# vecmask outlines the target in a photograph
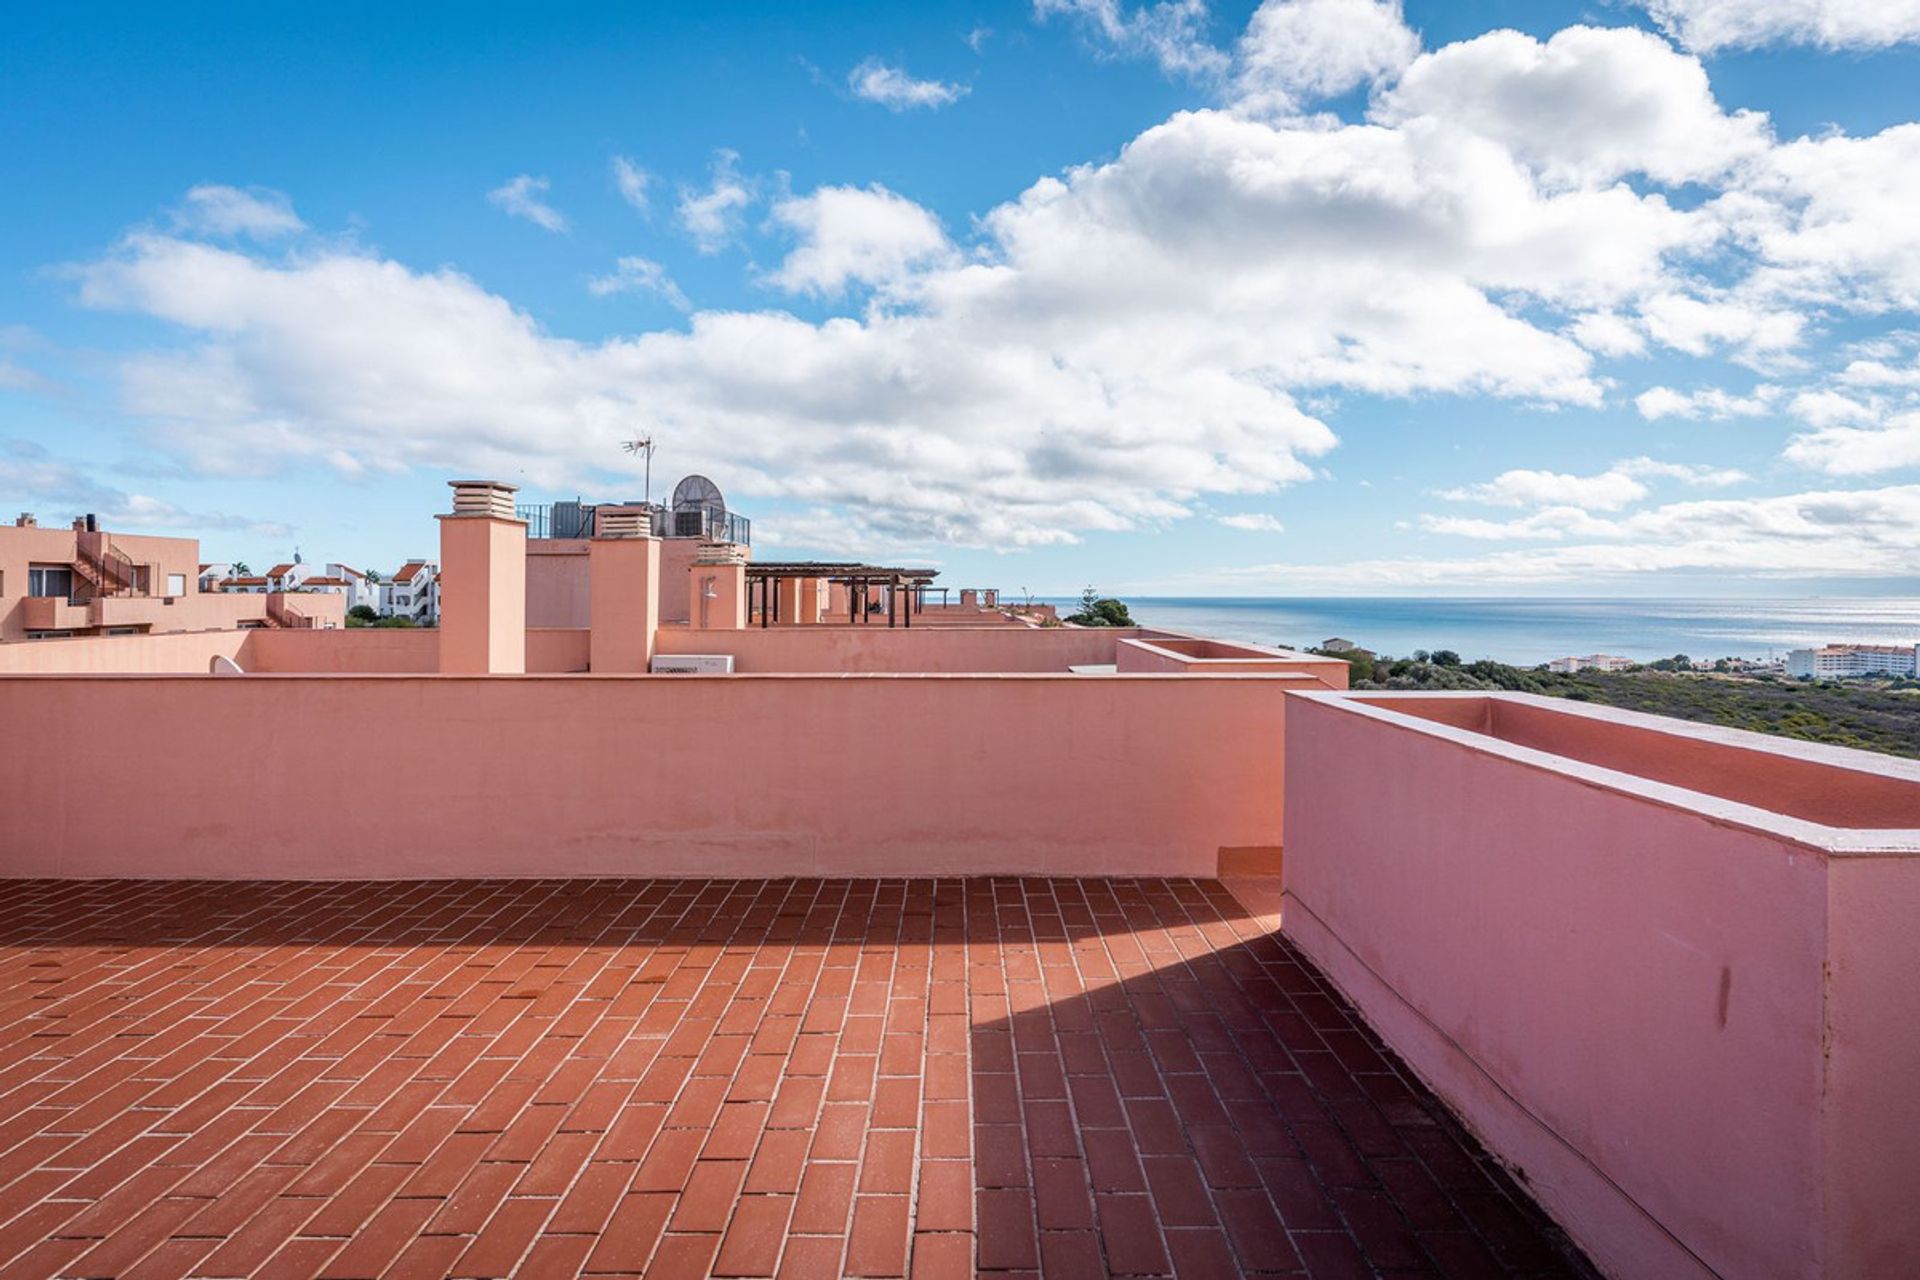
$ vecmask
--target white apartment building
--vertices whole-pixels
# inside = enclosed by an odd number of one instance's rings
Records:
[[[1794,678],[1838,679],[1874,675],[1913,676],[1920,671],[1920,645],[1905,646],[1852,644],[1835,644],[1789,651],[1786,662],[1786,674]]]
[[[1625,670],[1641,664],[1632,659],[1611,655],[1596,654],[1584,656],[1570,656],[1553,660],[1547,664],[1548,671],[1556,673],[1569,674],[1587,670],[1597,670],[1611,672]]]
[[[383,617],[409,617],[421,626],[436,626],[439,619],[438,565],[423,559],[414,559],[402,566],[383,587],[379,611]]]

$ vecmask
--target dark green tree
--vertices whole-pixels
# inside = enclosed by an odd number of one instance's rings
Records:
[[[1101,597],[1095,588],[1090,585],[1082,593],[1079,610],[1066,620],[1077,625],[1095,627],[1131,627],[1136,625],[1124,603],[1114,598]]]

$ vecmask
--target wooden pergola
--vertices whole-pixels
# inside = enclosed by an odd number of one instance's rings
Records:
[[[872,623],[872,615],[868,607],[870,593],[877,588],[888,588],[887,626],[911,626],[913,615],[924,607],[923,595],[938,574],[938,570],[884,566],[855,562],[751,562],[746,566],[749,609],[753,609],[756,587],[759,594],[759,620],[763,628],[780,619],[779,582],[786,579],[822,580],[847,586],[849,623]],[[899,606],[903,589],[908,597],[904,614]]]

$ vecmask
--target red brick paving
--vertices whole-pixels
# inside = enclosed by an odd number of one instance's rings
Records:
[[[1290,946],[1214,882],[982,880],[868,882],[0,883],[0,1277],[740,1276],[1180,1275],[1586,1276],[1587,1268]]]

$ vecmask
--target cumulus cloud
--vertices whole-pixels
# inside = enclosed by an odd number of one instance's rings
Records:
[[[627,157],[617,155],[612,158],[611,167],[616,187],[623,200],[642,214],[650,212],[649,188],[651,183],[651,174]]]
[[[1632,505],[1649,496],[1648,479],[1673,479],[1693,486],[1724,487],[1747,479],[1743,472],[1697,464],[1675,464],[1640,456],[1618,462],[1604,472],[1586,476],[1527,469],[1508,470],[1485,483],[1441,491],[1438,496],[1448,500],[1494,506],[1555,508],[1564,511],[1615,511]]]
[[[1478,555],[1380,557],[1321,564],[1297,563],[1254,565],[1217,573],[1212,579],[1235,590],[1339,588],[1513,587],[1574,582],[1595,584],[1649,575],[1698,574],[1783,579],[1886,576],[1888,564],[1908,563],[1920,549],[1920,484],[1865,490],[1822,490],[1758,498],[1697,500],[1669,504],[1611,520],[1580,515],[1580,529],[1553,544]],[[1566,537],[1585,537],[1567,545]]]
[[[642,412],[744,496],[786,498],[790,530],[813,530],[790,509],[833,513],[841,535],[889,546],[1036,546],[1167,522],[1309,481],[1336,438],[1326,420],[1348,395],[1493,397],[1540,409],[1600,408],[1618,391],[1606,361],[1632,355],[1743,361],[1769,380],[1750,394],[1653,386],[1638,399],[1647,417],[1735,417],[1789,402],[1804,426],[1788,460],[1840,476],[1900,465],[1909,346],[1849,350],[1847,368],[1820,384],[1809,350],[1829,325],[1909,311],[1920,297],[1919,126],[1778,143],[1766,119],[1721,108],[1696,60],[1646,32],[1575,29],[1544,40],[1507,32],[1423,53],[1360,56],[1274,81],[1291,103],[1378,78],[1364,122],[1236,107],[1226,63],[1206,57],[1207,23],[1198,4],[1041,0],[1041,15],[1071,17],[1105,41],[1216,78],[1229,105],[1179,113],[1139,134],[1110,159],[1045,177],[973,220],[963,253],[929,211],[877,184],[780,195],[763,227],[746,224],[760,193],[730,152],[717,153],[707,184],[680,188],[676,218],[704,253],[768,231],[790,242],[761,282],[827,302],[834,315],[811,321],[782,310],[695,312],[683,328],[586,341],[560,338],[454,269],[424,270],[351,244],[303,245],[300,252],[143,228],[74,273],[82,303],[153,316],[176,327],[171,341],[122,362],[124,403],[189,465],[221,473],[295,466],[506,471],[552,487],[584,487],[613,467],[627,422]],[[1517,470],[1447,496],[1509,509],[1510,520],[1457,511],[1428,517],[1427,534],[1556,543],[1657,536],[1646,506],[1658,484],[1730,485],[1738,473],[1629,459],[1595,475]],[[672,294],[657,264],[635,257],[591,287]],[[1263,6],[1300,24],[1333,0]],[[1830,394],[1865,406],[1865,419],[1809,398]]]
[[[1782,453],[1788,462],[1836,477],[1871,475],[1920,465],[1920,398],[1914,395],[1911,384],[1881,384],[1863,395],[1856,384],[1847,394],[1830,387],[1807,389],[1792,400],[1788,411],[1810,429],[1792,436]]]
[[[682,185],[677,210],[678,223],[693,239],[700,253],[710,255],[717,253],[733,240],[740,228],[745,209],[751,206],[756,197],[752,183],[738,172],[738,153],[725,149],[715,152],[711,165],[708,186],[703,190]]]
[[[521,174],[488,192],[488,201],[510,216],[525,219],[550,232],[561,232],[567,229],[567,220],[560,212],[545,201],[544,197],[550,186],[548,178]]]
[[[1920,40],[1920,0],[1640,0],[1657,23],[1685,46],[1705,53],[1728,47],[1750,47],[1778,43],[1808,44],[1830,49],[1871,49]]]
[[[931,79],[915,78],[899,67],[870,57],[855,67],[848,75],[848,87],[855,97],[884,106],[895,113],[918,108],[937,108],[955,103],[968,92],[968,86]]]
[[[640,256],[629,256],[618,259],[614,270],[610,273],[590,279],[587,286],[589,292],[596,296],[606,296],[621,293],[648,293],[657,295],[679,310],[691,310],[691,302],[658,262]]]
[[[1806,326],[1806,316],[1796,310],[1765,306],[1737,296],[1714,296],[1711,290],[1704,296],[1665,291],[1640,303],[1640,322],[1649,334],[1661,344],[1689,355],[1704,356],[1727,350],[1743,363],[1762,365],[1799,345]]]
[[[49,526],[87,513],[96,514],[108,529],[199,532],[207,529],[240,531],[266,536],[284,536],[292,530],[284,523],[221,514],[190,511],[158,497],[124,491],[99,483],[72,462],[57,458],[41,446],[22,440],[0,440],[0,505],[9,510],[35,510]]]
[[[1209,13],[1205,0],[1158,0],[1154,3],[1130,5],[1123,0],[1034,0],[1035,15],[1042,20],[1058,16],[1072,21],[1098,48],[1115,56],[1150,58],[1171,75],[1212,76],[1225,72],[1230,59],[1209,40]]]
[[[1643,330],[1630,319],[1613,312],[1592,312],[1577,317],[1568,331],[1573,340],[1595,353],[1608,356],[1622,356],[1639,355],[1646,350],[1646,338]]]
[[[1655,386],[1637,396],[1634,403],[1641,416],[1649,420],[1668,418],[1718,421],[1741,417],[1756,417],[1770,412],[1781,396],[1780,388],[1763,383],[1747,395],[1731,393],[1721,388],[1710,387],[1684,392],[1664,386]]]
[[[1254,14],[1238,45],[1234,96],[1241,109],[1282,115],[1383,79],[1404,69],[1420,52],[1420,39],[1405,23],[1400,0],[1266,0]]]
[[[221,236],[245,236],[260,240],[268,240],[293,234],[305,229],[305,224],[295,213],[290,199],[283,193],[263,188],[242,188],[204,183],[190,189],[174,215],[175,227],[192,233]]]
[[[1720,202],[1732,233],[1754,252],[1759,261],[1750,289],[1786,305],[1827,302],[1875,312],[1920,310],[1920,222],[1911,213],[1920,203],[1920,124],[1908,122],[1865,137],[1834,134],[1782,143],[1752,165],[1736,193]]]
[[[1552,185],[1604,184],[1634,172],[1668,185],[1712,179],[1767,149],[1771,134],[1766,116],[1746,110],[1728,114],[1716,102],[1703,67],[1647,31],[1575,26],[1561,31],[1544,42],[1513,30],[1496,31],[1420,56],[1374,106],[1374,118],[1389,125],[1429,119],[1493,140]]]
[[[774,222],[794,234],[800,243],[768,279],[773,285],[795,292],[837,295],[851,283],[878,284],[900,280],[912,269],[948,255],[952,249],[936,217],[916,203],[875,184],[865,188],[831,186],[778,201],[771,209]]]
[[[1217,516],[1216,522],[1225,527],[1248,532],[1279,533],[1284,532],[1284,524],[1275,516],[1269,513],[1260,512]]]

